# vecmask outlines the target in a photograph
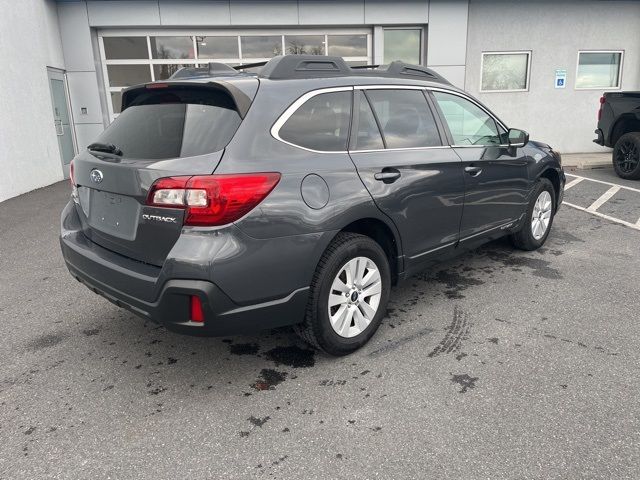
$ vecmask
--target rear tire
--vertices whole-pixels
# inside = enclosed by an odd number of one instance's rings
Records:
[[[619,138],[614,147],[612,158],[614,169],[617,175],[623,179],[634,180],[640,179],[640,132],[631,132],[623,135]]]
[[[294,327],[299,336],[309,344],[331,355],[338,356],[350,354],[368,342],[378,328],[386,312],[390,290],[391,278],[388,258],[380,245],[369,237],[355,233],[343,232],[337,235],[321,257],[311,283],[310,296],[304,322]]]
[[[526,212],[524,224],[521,230],[511,235],[512,244],[519,249],[529,251],[539,249],[545,242],[551,229],[556,209],[556,198],[554,188],[551,182],[545,178],[539,178],[533,192],[532,198]]]

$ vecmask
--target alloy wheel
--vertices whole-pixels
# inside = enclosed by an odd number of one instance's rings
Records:
[[[549,226],[551,218],[553,204],[551,196],[548,191],[544,190],[539,195],[534,205],[531,221],[531,228],[532,234],[535,240],[539,240],[543,238]]]
[[[357,257],[350,260],[341,268],[333,281],[329,295],[328,305],[329,317],[332,328],[340,336],[346,338],[352,338],[363,332],[373,320],[377,312],[381,297],[382,289],[382,281],[378,267],[372,260],[366,257]]]
[[[624,141],[618,148],[615,157],[615,161],[620,171],[626,174],[628,174],[634,171],[640,161],[640,153],[635,142],[629,141]]]

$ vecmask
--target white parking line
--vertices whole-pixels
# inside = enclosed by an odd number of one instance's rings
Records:
[[[590,205],[586,210],[590,212],[594,212],[607,201],[611,198],[620,190],[620,186],[614,186],[608,190]]]
[[[621,224],[636,230],[640,231],[640,221],[635,224],[603,214],[599,212],[595,211],[591,211],[586,208],[573,204],[567,202],[563,202],[562,205],[565,205],[597,216],[616,223]]]
[[[628,222],[599,212],[596,210],[613,197],[620,189],[628,190],[640,193],[640,189],[620,185],[605,181],[598,180],[567,173],[566,177],[573,177],[573,179],[565,185],[565,191],[571,188],[585,180],[610,186],[610,188],[587,208],[564,201],[563,204],[581,211],[583,211],[607,220],[640,231],[640,217],[636,223]]]
[[[566,191],[571,188],[577,184],[581,182],[586,178],[582,177],[578,177],[573,180],[565,185],[565,191]]]
[[[574,174],[565,173],[566,176],[570,176],[581,180],[579,181],[586,180],[602,184],[619,187],[619,188],[634,191],[640,193],[640,189],[638,189],[631,187],[620,185],[606,181],[598,180],[586,177],[579,176]],[[565,186],[565,191],[568,185],[574,183],[574,180]],[[578,183],[580,182],[575,182]]]

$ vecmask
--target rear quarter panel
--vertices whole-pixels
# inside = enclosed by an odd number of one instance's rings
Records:
[[[215,173],[280,172],[281,178],[277,186],[259,206],[235,224],[244,235],[261,243],[263,251],[259,256],[247,251],[246,256],[254,256],[253,263],[257,276],[246,278],[245,288],[261,292],[260,297],[270,298],[285,295],[296,289],[308,286],[322,254],[336,234],[349,223],[364,218],[375,218],[384,222],[393,232],[400,250],[400,240],[394,225],[377,207],[362,183],[347,152],[317,153],[287,144],[274,138],[270,132],[272,125],[295,100],[308,91],[335,85],[335,80],[314,80],[313,85],[303,82],[273,81],[262,80],[259,91],[245,119],[228,147]],[[325,206],[313,207],[306,204],[301,191],[302,181],[311,174],[321,177],[329,188]],[[239,289],[236,281],[230,275],[223,279],[217,278],[221,288],[233,298]],[[213,277],[218,266],[214,264],[211,268]],[[261,278],[264,272],[268,272],[269,278]]]

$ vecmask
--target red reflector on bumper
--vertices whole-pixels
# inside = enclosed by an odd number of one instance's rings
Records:
[[[204,317],[200,297],[196,296],[190,296],[190,317],[191,321],[196,322],[204,322]]]

